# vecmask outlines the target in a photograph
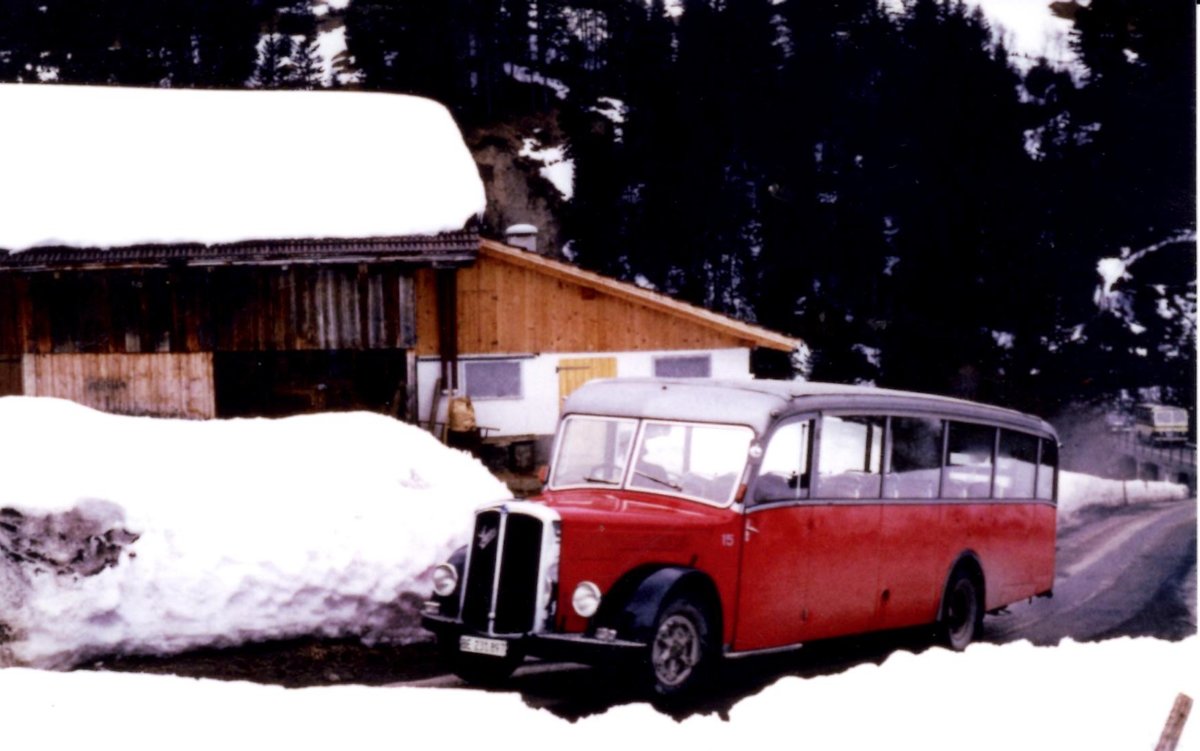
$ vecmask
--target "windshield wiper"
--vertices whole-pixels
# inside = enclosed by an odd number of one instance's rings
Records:
[[[588,476],[586,476],[582,479],[586,482],[591,482],[612,485],[620,485],[620,481],[603,478]]]
[[[659,484],[680,492],[683,490],[682,486],[639,470],[634,469],[634,474],[643,477]]]

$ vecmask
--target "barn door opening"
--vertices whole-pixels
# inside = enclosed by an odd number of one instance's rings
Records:
[[[214,376],[218,417],[280,416],[327,411],[365,410],[403,416],[407,365],[404,350],[320,350],[314,351],[264,352],[217,352],[214,357]]]
[[[556,368],[559,381],[559,401],[560,413],[563,403],[570,394],[588,381],[599,378],[614,378],[617,374],[617,361],[615,357],[602,357],[600,358],[564,358],[560,360]]]

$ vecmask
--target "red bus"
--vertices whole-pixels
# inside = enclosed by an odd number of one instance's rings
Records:
[[[454,670],[471,681],[504,677],[529,654],[595,663],[624,659],[660,697],[686,695],[704,683],[720,660],[795,647],[812,640],[934,623],[947,646],[961,650],[980,633],[983,615],[1022,599],[1050,595],[1054,583],[1058,438],[1046,421],[1014,411],[950,398],[863,387],[798,382],[616,379],[587,383],[566,401],[545,491],[537,498],[479,508],[471,543],[435,571],[435,592],[422,620],[436,635]]]

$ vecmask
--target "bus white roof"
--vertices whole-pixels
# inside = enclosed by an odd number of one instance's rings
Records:
[[[775,418],[794,413],[833,410],[848,410],[889,414],[933,414],[970,421],[991,423],[1056,438],[1055,429],[1042,419],[1013,410],[949,397],[855,385],[793,381],[618,378],[592,381],[572,393],[564,407],[564,414],[587,414],[747,425],[761,435]]]

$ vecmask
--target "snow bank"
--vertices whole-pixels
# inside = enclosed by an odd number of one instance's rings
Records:
[[[5,741],[17,748],[43,746],[52,727],[54,747],[119,748],[126,751],[161,747],[167,738],[174,749],[209,749],[231,741],[236,748],[272,747],[307,748],[379,747],[382,738],[419,744],[436,738],[454,747],[560,747],[585,751],[625,747],[636,737],[645,745],[692,749],[776,748],[782,745],[827,749],[892,748],[1009,750],[1014,748],[1153,749],[1178,693],[1200,696],[1199,639],[1175,643],[1146,639],[1035,648],[1025,643],[1001,646],[978,644],[959,654],[937,649],[921,654],[895,653],[880,666],[861,665],[838,675],[806,679],[787,677],[733,707],[726,722],[713,714],[676,721],[642,703],[622,706],[572,723],[524,705],[520,694],[453,690],[348,686],[303,689],[122,673],[57,673],[20,669],[0,670],[0,694],[6,697]],[[1179,751],[1200,748],[1195,711],[1178,744]]]
[[[1060,524],[1073,521],[1083,509],[1090,507],[1112,507],[1133,504],[1190,498],[1188,488],[1184,485],[1169,482],[1134,480],[1125,481],[1108,479],[1061,470],[1059,480],[1058,516]]]
[[[0,142],[8,144],[0,193],[5,218],[0,224],[0,248],[20,250],[39,245],[112,247],[143,243],[196,242],[210,244],[250,240],[418,235],[457,230],[485,208],[484,190],[473,160],[450,113],[438,103],[412,96],[342,92],[180,90],[0,84]]]
[[[479,503],[509,497],[507,489],[468,454],[448,449],[419,428],[373,413],[334,413],[278,419],[192,421],[114,416],[54,398],[0,397],[0,452],[6,467],[0,475],[0,617],[11,641],[0,645],[0,661],[59,669],[104,653],[170,653],[198,647],[310,634],[400,640],[413,636],[418,598],[404,593],[429,593],[422,576],[469,535],[472,511]]]

